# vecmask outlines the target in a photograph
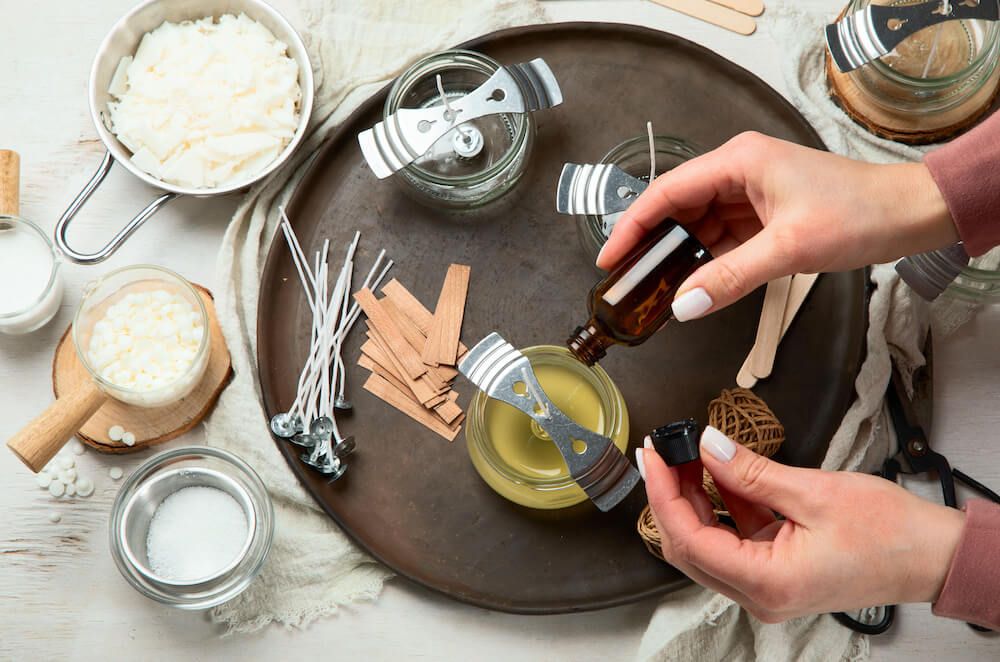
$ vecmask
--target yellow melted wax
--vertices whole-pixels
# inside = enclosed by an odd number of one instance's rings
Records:
[[[566,465],[558,449],[545,432],[527,415],[507,404],[490,398],[485,405],[484,418],[487,433],[499,457],[514,470],[539,479],[555,479],[569,475]],[[567,368],[554,365],[533,365],[533,370],[546,395],[559,409],[576,422],[593,431],[602,432],[605,425],[605,413],[598,393],[591,384]]]

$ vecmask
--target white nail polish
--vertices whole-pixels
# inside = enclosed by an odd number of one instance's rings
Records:
[[[644,459],[643,454],[645,450],[641,448],[637,448],[635,452],[637,469],[644,482],[646,478],[645,474]]]
[[[682,322],[696,319],[702,316],[712,308],[713,301],[704,288],[695,288],[678,297],[672,304],[672,310],[676,320]]]
[[[648,435],[644,437],[644,441],[643,448],[647,448],[649,449],[653,448],[651,437]]]
[[[706,426],[701,438],[700,443],[701,447],[707,451],[710,455],[719,461],[725,463],[731,461],[736,452],[736,444],[720,431],[714,427]]]

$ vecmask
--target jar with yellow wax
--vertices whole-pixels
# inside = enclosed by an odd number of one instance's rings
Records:
[[[474,467],[492,489],[509,500],[524,506],[541,509],[565,508],[588,500],[587,495],[574,481],[558,449],[543,429],[529,417],[506,403],[491,398],[479,390],[470,403],[466,428],[468,450]],[[626,406],[621,393],[604,370],[597,366],[587,367],[573,357],[567,349],[555,346],[536,346],[521,350],[530,363],[538,381],[553,404],[579,424],[607,437],[624,453],[628,447],[629,421]]]

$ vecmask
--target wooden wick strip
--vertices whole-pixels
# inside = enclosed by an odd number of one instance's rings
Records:
[[[452,394],[458,395],[453,391],[436,396],[425,403],[421,403],[409,387],[390,369],[380,364],[369,355],[363,354],[358,360],[359,366],[381,376],[406,395],[417,404],[429,409],[434,409],[447,402],[454,402]],[[455,417],[449,418],[436,411],[445,423],[450,424],[454,423]],[[450,409],[445,412],[450,415]]]
[[[425,402],[430,400],[439,394],[439,390],[432,386],[422,378],[414,379],[405,372],[398,358],[386,345],[383,338],[374,329],[370,329],[370,337],[378,345],[382,355],[390,362],[404,382],[415,395],[420,402]]]
[[[778,344],[780,339],[783,316],[791,282],[791,276],[783,276],[768,283],[762,308],[755,343],[751,351],[751,371],[759,379],[768,377],[772,370]]]
[[[432,366],[443,365],[456,365],[459,352],[460,336],[468,290],[471,268],[465,265],[453,264],[449,266],[435,310],[433,322],[421,357],[424,364]]]
[[[395,303],[386,297],[379,300],[380,304],[393,318],[415,352],[421,353],[426,343],[426,337],[412,320],[401,311]],[[457,376],[458,372],[456,368],[444,365],[434,367],[428,367],[428,371],[439,381],[446,383],[451,381]]]
[[[418,354],[409,344],[389,313],[382,307],[371,291],[366,288],[355,293],[354,297],[368,318],[369,323],[378,333],[383,345],[399,363],[407,375],[413,379],[417,379],[427,372],[427,367],[422,363]]]
[[[387,300],[392,302],[395,307],[411,320],[421,331],[425,336],[429,333],[433,320],[433,314],[396,279],[392,279],[389,283],[383,286],[381,290]],[[459,358],[463,357],[467,351],[467,347],[460,342],[459,347]]]
[[[756,23],[753,18],[741,13],[705,0],[653,0],[653,2],[695,18],[744,35],[752,34],[756,29]]]
[[[453,441],[457,435],[460,428],[458,426],[450,427],[442,422],[435,414],[414,402],[389,382],[373,372],[363,386],[367,391],[449,441]]]
[[[446,398],[444,402],[434,407],[434,411],[448,424],[452,424],[463,414],[463,410],[454,402]]]

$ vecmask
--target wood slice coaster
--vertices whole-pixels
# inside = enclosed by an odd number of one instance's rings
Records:
[[[208,415],[232,375],[230,355],[219,325],[212,295],[205,287],[193,285],[203,298],[208,316],[211,347],[207,369],[201,382],[188,396],[173,404],[156,408],[143,408],[110,399],[87,422],[76,435],[82,442],[99,451],[109,453],[125,453],[135,451],[173,439],[190,430]],[[58,344],[53,362],[53,389],[56,397],[91,378],[86,369],[79,360],[71,335],[71,326],[63,336]],[[119,425],[136,436],[136,441],[132,447],[108,438],[109,427]]]
[[[833,63],[831,56],[826,53],[826,70],[831,99],[853,120],[874,135],[897,142],[913,145],[931,144],[949,139],[971,128],[991,107],[1000,89],[1000,67],[996,68],[982,87],[971,97],[957,107],[942,112],[928,113],[916,116],[893,112],[873,103],[858,86],[849,74],[840,72]]]

